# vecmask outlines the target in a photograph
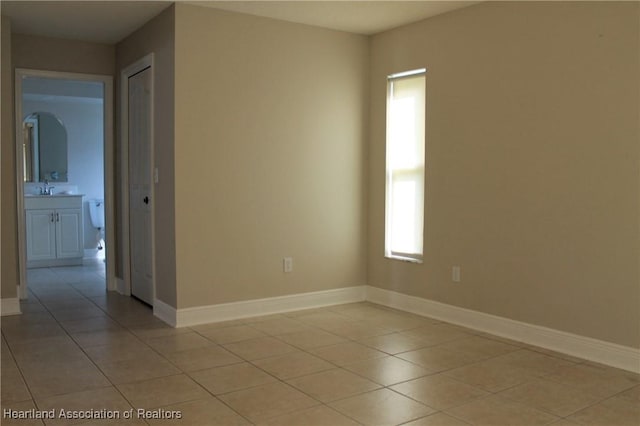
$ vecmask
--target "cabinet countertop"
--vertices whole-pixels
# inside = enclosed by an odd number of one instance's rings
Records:
[[[83,205],[83,196],[74,194],[72,195],[66,194],[68,195],[63,195],[29,196],[24,198],[24,206],[25,210],[48,209],[77,208],[81,209]]]
[[[69,197],[82,197],[85,195],[83,194],[66,194],[60,193],[58,194],[49,195],[31,194],[24,194],[25,198],[50,198]]]

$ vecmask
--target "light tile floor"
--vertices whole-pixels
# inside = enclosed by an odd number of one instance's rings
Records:
[[[260,425],[467,425],[640,425],[640,377],[634,374],[369,303],[358,303],[178,329],[170,328],[154,317],[150,308],[131,298],[104,292],[104,265],[29,270],[30,298],[22,304],[24,315],[2,318],[1,403],[3,410],[56,410],[56,418],[43,420],[45,424]],[[73,412],[120,413],[120,420],[60,419],[60,408]],[[40,419],[23,420],[2,418],[2,425],[44,424]],[[148,410],[146,418],[123,419],[124,413],[137,408]],[[152,418],[180,411],[181,419]]]

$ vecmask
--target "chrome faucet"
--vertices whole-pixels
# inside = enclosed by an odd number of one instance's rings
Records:
[[[49,186],[49,183],[47,179],[45,179],[44,182],[44,187],[40,187],[40,195],[51,195],[53,194],[52,190],[56,187],[52,186]]]

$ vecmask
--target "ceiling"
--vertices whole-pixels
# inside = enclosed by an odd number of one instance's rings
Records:
[[[54,37],[110,44],[115,44],[130,34],[172,3],[164,1],[8,1],[0,0],[0,8],[2,15],[7,16],[11,19],[13,33]]]
[[[89,41],[110,44],[116,44],[174,2],[168,1],[10,1],[1,0],[0,5],[2,15],[8,16],[12,22],[12,32],[20,34],[28,34]],[[186,1],[190,4],[221,9],[361,34],[369,35],[477,3],[476,1],[281,1]]]
[[[203,5],[210,7],[311,25],[337,30],[369,35],[391,29],[405,24],[422,20],[426,18],[474,4],[479,1],[417,1],[412,1],[191,1],[187,3]]]

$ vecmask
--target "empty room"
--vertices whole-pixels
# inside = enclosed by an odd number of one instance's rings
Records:
[[[3,425],[402,425],[585,425],[640,425],[640,2],[517,1],[1,1],[1,223],[1,404]]]

